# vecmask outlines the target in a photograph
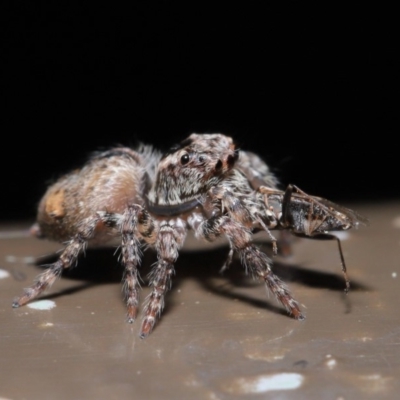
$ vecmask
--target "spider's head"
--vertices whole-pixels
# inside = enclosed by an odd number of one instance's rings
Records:
[[[166,205],[175,205],[192,200],[205,192],[224,178],[234,166],[238,158],[239,154],[231,137],[220,134],[192,134],[178,145],[174,147],[163,156],[158,166],[156,178],[152,188],[149,194],[149,200],[155,204]]]

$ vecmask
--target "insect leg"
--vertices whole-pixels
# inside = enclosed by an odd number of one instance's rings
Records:
[[[320,233],[322,234],[316,234],[312,236],[307,236],[299,234],[296,234],[296,236],[302,237],[310,239],[323,240],[336,240],[337,242],[340,256],[341,264],[341,269],[345,280],[345,284],[346,286],[344,290],[346,294],[347,294],[350,288],[350,281],[348,277],[347,270],[343,253],[340,239],[336,236],[332,234],[324,233]]]

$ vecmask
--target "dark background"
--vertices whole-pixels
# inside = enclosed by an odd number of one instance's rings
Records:
[[[327,197],[336,202],[380,201],[399,197],[398,171],[397,112],[398,89],[394,83],[399,71],[394,11],[367,7],[364,3],[348,5],[309,3],[289,1],[258,7],[229,4],[225,7],[205,2],[188,2],[184,5],[171,2],[131,2],[126,5],[96,3],[96,7],[82,3],[40,3],[12,1],[1,4],[2,75],[1,80],[1,141],[2,145],[0,219],[5,220],[34,219],[36,205],[48,182],[84,161],[89,152],[118,144],[133,145],[142,140],[164,149],[193,132],[221,132],[234,137],[241,147],[258,152],[263,156],[284,185],[293,182],[311,194]]]

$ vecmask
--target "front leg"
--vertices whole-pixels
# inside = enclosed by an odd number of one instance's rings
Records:
[[[225,214],[224,216],[214,217],[204,221],[197,229],[196,234],[203,237],[207,240],[212,241],[221,234],[225,234],[229,240],[231,248],[238,253],[242,262],[246,269],[246,272],[250,272],[253,276],[262,279],[278,300],[295,319],[302,320],[305,318],[300,309],[297,301],[293,298],[285,284],[275,275],[273,274],[270,266],[271,260],[251,242],[252,236],[251,231],[232,219]]]
[[[262,213],[263,209],[260,209],[253,196],[251,193],[245,194],[240,197],[229,190],[225,186],[221,185],[222,186],[217,186],[210,190],[209,194],[208,203],[213,204],[214,199],[217,199],[220,205],[220,214],[227,213],[231,219],[237,222],[244,227],[250,229],[261,227],[267,234],[272,244],[273,255],[278,255],[278,250],[277,239],[272,234],[267,223],[274,228],[276,227],[275,216],[271,211],[269,214]],[[222,268],[222,272],[228,267],[233,255],[231,249],[227,261]],[[213,215],[210,211],[207,215]]]
[[[166,292],[171,288],[171,278],[174,273],[174,264],[178,257],[178,251],[184,241],[186,233],[184,222],[178,219],[174,223],[165,221],[161,225],[157,236],[156,247],[158,260],[150,274],[150,283],[153,288],[151,293],[148,297],[145,309],[145,314],[140,333],[140,338],[146,338],[152,331],[158,317],[159,318],[164,307],[164,300]]]

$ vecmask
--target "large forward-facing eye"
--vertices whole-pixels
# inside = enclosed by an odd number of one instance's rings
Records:
[[[186,154],[182,155],[180,161],[182,165],[184,165],[188,163],[190,159],[190,158],[189,154],[185,153]]]

